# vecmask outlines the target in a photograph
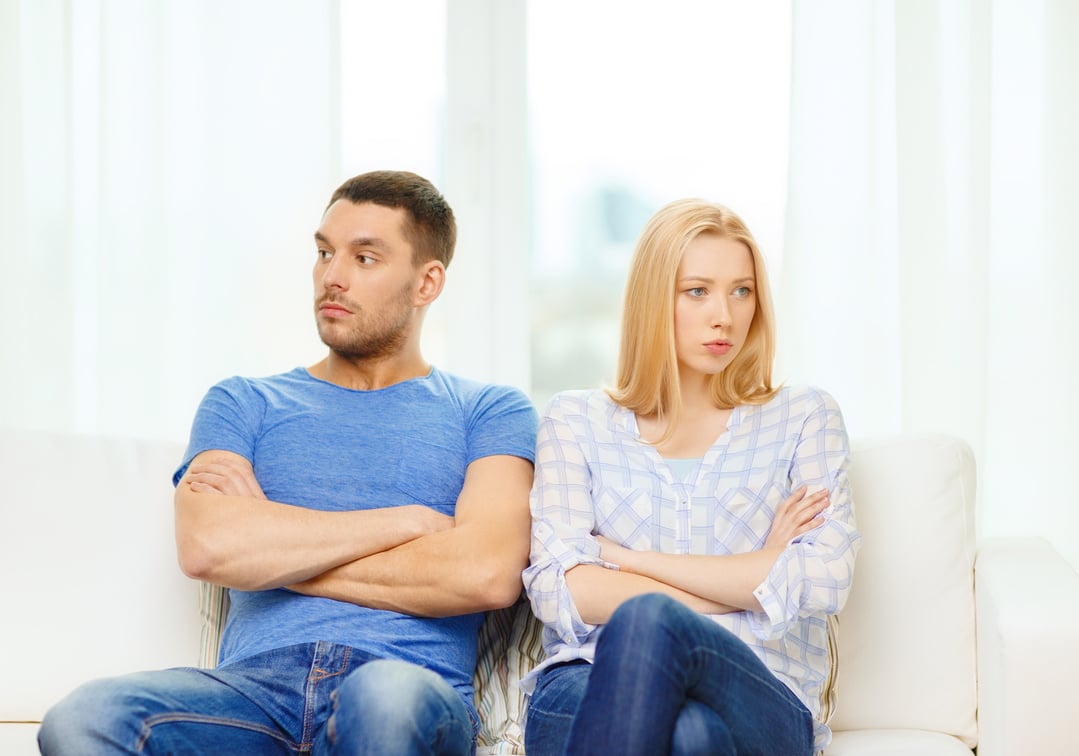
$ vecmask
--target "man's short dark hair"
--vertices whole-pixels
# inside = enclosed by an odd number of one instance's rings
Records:
[[[403,208],[410,217],[404,228],[405,236],[412,246],[414,263],[437,260],[447,267],[453,256],[456,239],[456,224],[453,212],[443,196],[427,179],[411,172],[382,170],[365,173],[348,179],[333,194],[326,209],[340,199],[346,199],[357,204],[367,202],[391,208]]]

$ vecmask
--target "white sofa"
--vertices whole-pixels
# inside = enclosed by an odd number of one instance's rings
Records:
[[[836,734],[827,756],[967,754],[976,743],[980,756],[1075,753],[1077,748],[1070,724],[1079,708],[1073,686],[1079,677],[1079,575],[1039,538],[982,543],[976,550],[973,525],[974,461],[965,444],[944,436],[904,436],[856,445],[851,471],[859,524],[865,537],[850,601],[841,618],[838,712],[832,722]],[[176,443],[0,430],[0,496],[3,502],[2,561],[7,601],[0,629],[0,755],[36,754],[36,727],[47,707],[85,679],[135,670],[197,663],[203,622],[198,609],[198,585],[181,576],[174,556],[170,477],[183,449]],[[495,670],[491,678],[508,680],[509,689],[488,686],[488,696],[511,695],[494,708],[515,716],[522,704],[511,684],[515,673]],[[507,741],[487,747],[490,753],[512,752],[521,729],[511,720],[493,728],[505,732]]]

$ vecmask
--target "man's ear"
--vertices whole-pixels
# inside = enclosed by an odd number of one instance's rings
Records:
[[[440,294],[444,286],[446,273],[444,265],[439,261],[430,259],[419,267],[420,278],[415,297],[414,305],[418,307],[431,304]]]

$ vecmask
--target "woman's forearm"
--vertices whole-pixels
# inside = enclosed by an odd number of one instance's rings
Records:
[[[588,624],[605,624],[620,604],[632,597],[649,593],[662,593],[682,602],[695,611],[706,614],[721,614],[737,611],[735,607],[716,602],[647,576],[590,564],[580,564],[566,572],[565,579],[581,619]]]

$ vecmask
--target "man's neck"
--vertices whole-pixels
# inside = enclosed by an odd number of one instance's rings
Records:
[[[308,373],[317,378],[352,390],[378,390],[408,380],[428,375],[431,367],[418,352],[411,355],[399,354],[382,358],[350,358],[331,351],[327,357],[308,368]]]

